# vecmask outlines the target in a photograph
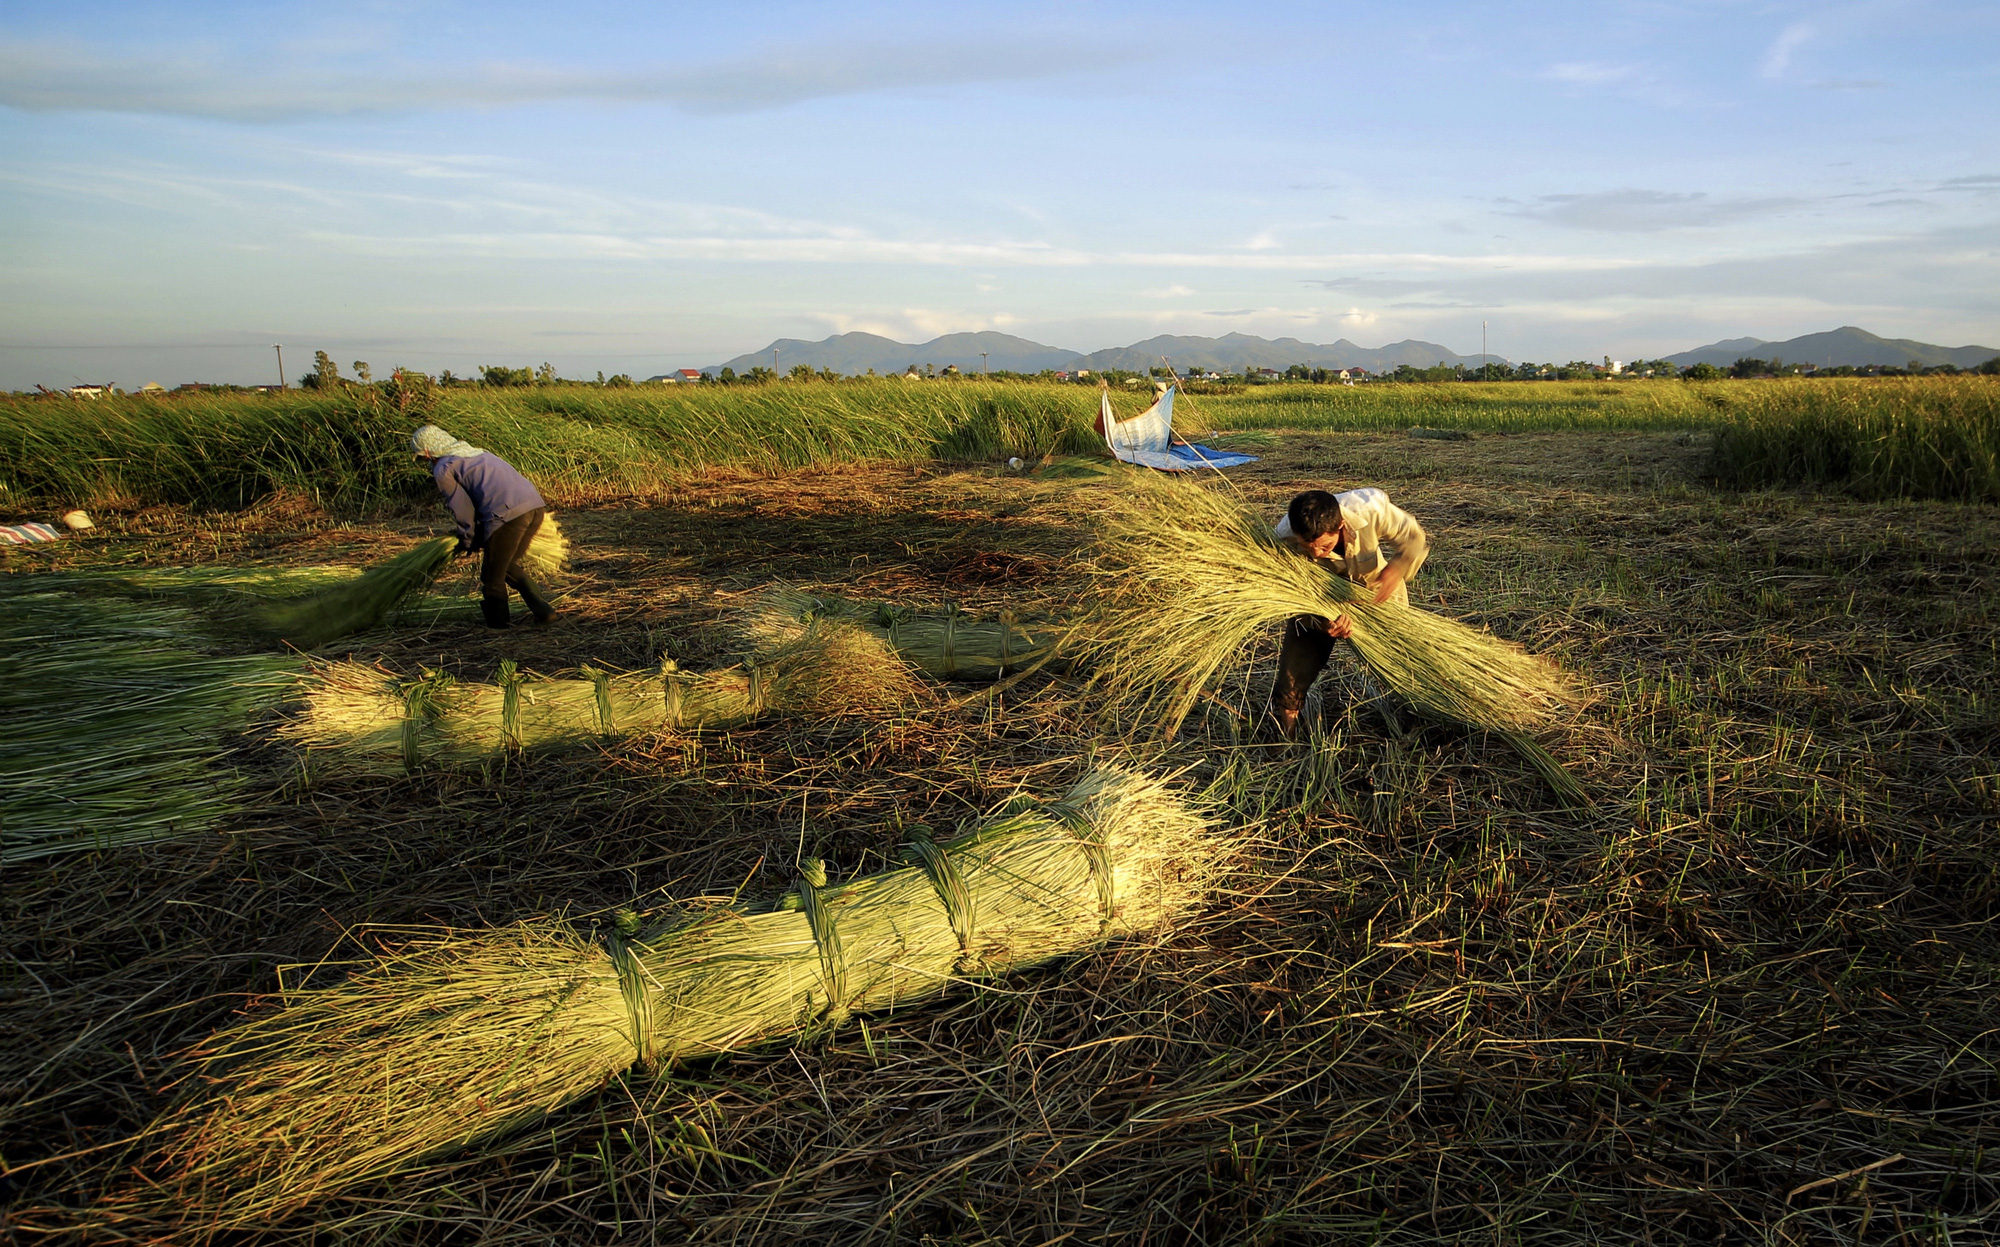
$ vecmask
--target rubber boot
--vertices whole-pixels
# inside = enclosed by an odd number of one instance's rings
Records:
[[[485,624],[490,628],[504,629],[510,626],[510,611],[507,597],[504,592],[500,594],[483,594],[481,600],[481,608]]]
[[[1297,741],[1297,725],[1299,711],[1267,707],[1266,712],[1259,724],[1254,739],[1258,744],[1288,744]]]
[[[555,608],[543,595],[537,583],[524,577],[518,589],[533,618],[535,625],[546,625],[553,619],[556,613]]]

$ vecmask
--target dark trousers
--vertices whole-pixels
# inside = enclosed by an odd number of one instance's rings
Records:
[[[1277,675],[1270,695],[1270,709],[1275,712],[1296,713],[1303,708],[1308,691],[1327,665],[1336,639],[1326,634],[1327,619],[1315,616],[1299,615],[1288,620],[1282,638]]]
[[[487,624],[504,628],[508,623],[508,588],[518,592],[538,623],[554,615],[553,609],[520,562],[542,524],[546,510],[537,508],[505,522],[486,537],[481,574],[482,608]]]

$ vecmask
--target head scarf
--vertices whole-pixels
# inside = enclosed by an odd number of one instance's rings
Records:
[[[427,424],[418,428],[412,435],[411,444],[416,453],[434,458],[452,456],[469,457],[487,453],[481,448],[475,447],[455,437],[437,426]]]

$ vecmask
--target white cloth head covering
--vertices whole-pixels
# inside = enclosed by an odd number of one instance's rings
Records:
[[[433,458],[440,458],[449,456],[470,457],[486,453],[483,449],[471,445],[457,438],[435,425],[426,424],[418,428],[412,435],[411,443],[415,453]]]
[[[94,524],[86,512],[79,510],[73,510],[60,516],[60,522],[73,531],[80,531],[95,528]]]

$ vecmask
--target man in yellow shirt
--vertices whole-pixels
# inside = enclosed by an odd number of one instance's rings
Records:
[[[1285,545],[1371,591],[1375,601],[1408,604],[1408,581],[1419,571],[1428,554],[1428,540],[1417,520],[1393,504],[1381,489],[1366,487],[1335,494],[1319,489],[1294,496],[1274,531]],[[1335,641],[1351,635],[1347,619],[1300,615],[1288,621],[1281,646],[1278,670],[1266,712],[1276,733],[1289,740],[1296,737],[1298,716],[1309,690],[1330,659]]]

